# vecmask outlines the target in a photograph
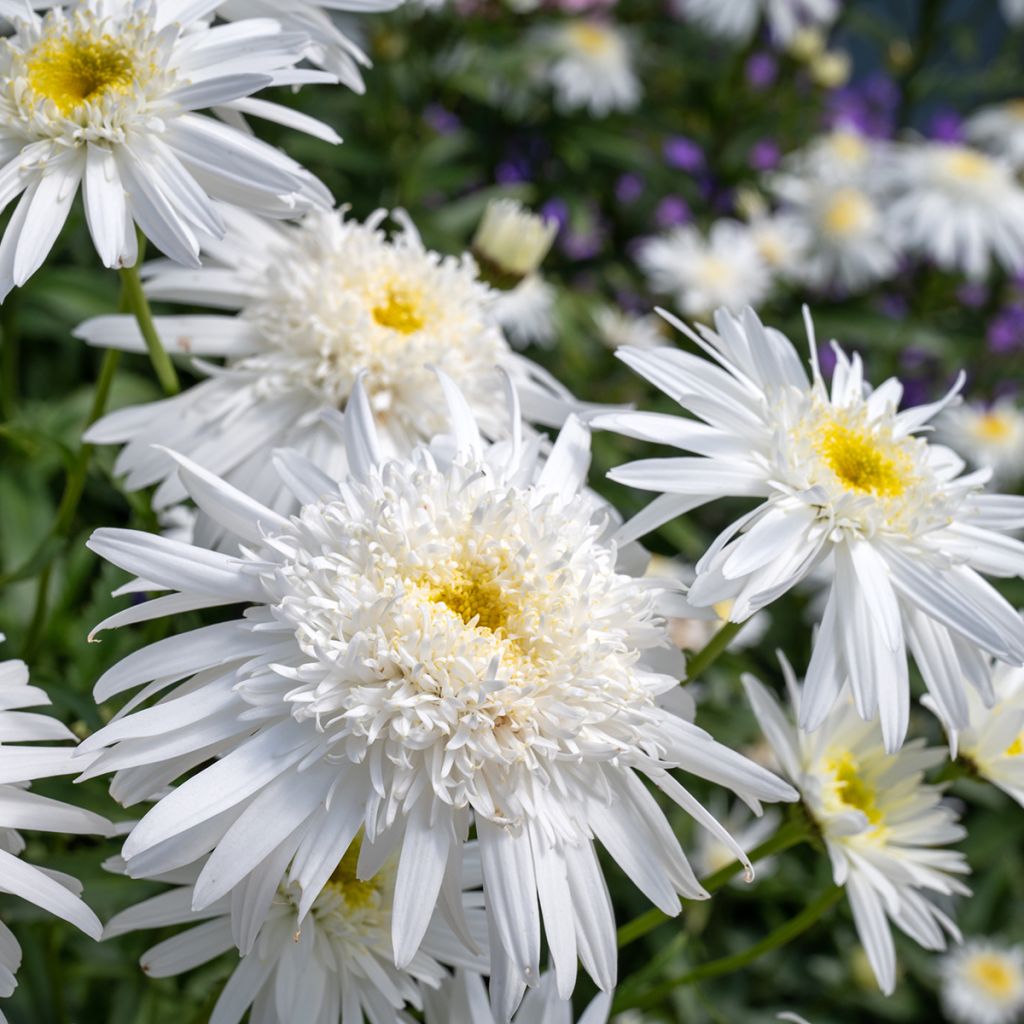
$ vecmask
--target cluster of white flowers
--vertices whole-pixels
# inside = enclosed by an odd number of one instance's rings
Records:
[[[706,234],[692,225],[646,240],[637,259],[655,293],[668,295],[685,315],[703,318],[722,305],[736,312],[748,305],[758,308],[779,288],[798,288],[820,294],[851,294],[894,277],[906,259],[921,259],[971,280],[984,279],[995,265],[1012,274],[1024,270],[1024,189],[1016,174],[1024,162],[1024,124],[1019,101],[982,111],[967,124],[976,145],[933,141],[882,142],[865,137],[850,127],[839,126],[786,159],[781,169],[764,176],[763,187],[775,202],[772,210],[763,199],[754,203],[749,222],[725,219],[714,222]]]
[[[673,322],[707,359],[673,346],[651,320],[601,312],[597,328],[622,361],[679,405],[685,415],[587,408],[506,340],[526,320],[521,289],[545,287],[536,273],[556,229],[509,203],[489,209],[471,256],[429,252],[404,210],[353,221],[303,168],[243,130],[240,116],[262,116],[337,142],[329,128],[252,97],[263,86],[338,81],[360,90],[361,52],[327,19],[327,9],[383,10],[387,0],[293,4],[280,14],[268,0],[87,0],[43,14],[0,0],[15,29],[3,48],[0,196],[20,199],[0,246],[0,291],[22,283],[43,263],[81,184],[89,229],[104,265],[134,266],[137,228],[167,256],[144,271],[150,297],[216,311],[156,317],[163,344],[204,378],[180,396],[114,412],[91,427],[87,442],[122,446],[114,469],[130,490],[150,488],[168,534],[100,528],[88,547],[132,578],[119,592],[137,598],[94,632],[214,609],[216,621],[137,649],[98,678],[96,701],[133,696],[78,748],[22,747],[20,741],[74,739],[56,720],[16,710],[48,702],[20,662],[0,662],[0,885],[98,936],[101,926],[66,876],[22,863],[16,827],[111,833],[104,818],[25,791],[29,780],[78,771],[82,780],[112,774],[110,794],[124,806],[146,805],[110,869],[170,886],[110,920],[105,935],[187,924],[142,957],[149,975],[173,976],[234,950],[238,961],[211,1014],[212,1024],[410,1024],[570,1024],[579,965],[600,989],[579,1024],[605,1024],[617,975],[616,920],[597,847],[667,916],[708,895],[707,875],[750,860],[784,816],[720,821],[685,788],[689,777],[732,791],[758,817],[765,802],[796,802],[824,844],[882,991],[896,986],[892,924],[930,951],[958,936],[949,898],[967,894],[957,812],[925,777],[947,754],[911,739],[909,660],[917,665],[954,757],[1024,804],[1024,621],[985,577],[1024,576],[1024,499],[984,490],[999,460],[976,448],[977,472],[926,432],[937,417],[951,436],[1005,441],[1007,463],[1019,459],[1024,431],[1007,409],[953,410],[961,383],[939,402],[904,409],[897,379],[870,388],[860,360],[836,346],[832,379],[822,372],[809,314],[809,368],[788,339],[742,306],[764,300],[776,280],[853,289],[893,271],[892,224],[909,247],[970,275],[1024,262],[1024,193],[1000,158],[929,142],[880,149],[842,130],[795,156],[771,186],[781,209],[650,242],[640,257],[655,284],[693,314],[715,311],[715,330]],[[783,663],[793,721],[766,687],[747,676],[747,693],[783,778],[699,728],[683,650],[712,648],[804,580],[828,588],[803,686]],[[604,113],[638,100],[626,39],[596,19],[544,32],[560,102]],[[947,1005],[965,1020],[1008,1021],[1024,1001],[1021,952],[982,944],[949,960]],[[689,511],[727,497],[752,503],[690,570],[650,560],[637,540]],[[684,451],[617,467],[610,477],[658,496],[628,523],[589,487],[591,428]],[[763,15],[781,38],[836,16],[834,0],[688,4],[685,10],[743,36]],[[78,327],[87,343],[136,352],[151,345],[145,320],[111,314]],[[20,948],[0,925],[0,995],[12,991]],[[704,835],[687,857],[664,807],[684,810]],[[991,112],[975,122],[978,139],[991,137]]]

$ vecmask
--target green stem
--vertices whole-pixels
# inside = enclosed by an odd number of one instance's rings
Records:
[[[13,315],[16,298],[10,294],[0,310],[0,415],[5,422],[13,419],[16,411],[18,398],[19,354],[19,339],[16,320]]]
[[[726,649],[743,627],[745,623],[726,622],[701,650],[690,655],[687,659],[687,682],[695,679],[709,668]]]
[[[27,630],[22,656],[25,661],[31,663],[34,659],[43,636],[47,617],[49,587],[52,575],[53,563],[49,563],[42,571],[38,579],[35,604],[31,621]]]
[[[806,820],[801,817],[782,825],[775,834],[749,852],[748,859],[753,863],[782,852],[810,838],[812,833]],[[650,932],[671,918],[656,907],[619,927],[617,935],[618,947],[622,948]],[[725,885],[744,868],[741,862],[735,861],[705,878],[702,883],[707,893],[713,893]]]
[[[139,272],[141,252],[139,260],[133,267],[122,267],[120,272],[124,295],[128,311],[134,315],[146,344],[150,359],[162,388],[167,395],[179,394],[180,386],[175,368],[160,339],[154,323],[151,310],[143,289]]]
[[[649,989],[641,996],[623,1005],[615,1004],[612,1012],[621,1012],[627,1009],[643,1009],[655,1005],[679,987],[691,985],[704,980],[740,970],[765,954],[785,945],[806,931],[837,903],[843,892],[842,888],[832,885],[800,913],[773,931],[759,942],[740,953],[710,961],[690,971],[667,980],[661,984]]]

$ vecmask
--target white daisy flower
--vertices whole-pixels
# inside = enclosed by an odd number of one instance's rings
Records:
[[[749,224],[750,235],[763,262],[775,276],[788,281],[802,280],[808,261],[814,258],[811,254],[811,233],[804,217],[791,213],[777,212],[772,214],[753,218]]]
[[[839,124],[829,131],[817,136],[801,149],[787,156],[784,166],[785,172],[798,177],[825,178],[836,184],[852,184],[864,188],[870,187],[872,178],[876,175],[879,162],[887,148],[877,141],[867,138],[852,125]]]
[[[962,946],[945,957],[941,965],[941,995],[944,1014],[955,1024],[1014,1024],[1024,1011],[1024,946],[1006,944],[983,938],[970,938]]]
[[[450,981],[439,989],[427,992],[425,999],[425,1024],[501,1024],[492,1013],[483,980],[480,975],[459,969]],[[545,972],[536,987],[528,992],[513,1019],[513,1024],[574,1024],[574,1017],[571,1002],[559,996],[554,976],[551,972]],[[611,1001],[610,993],[598,993],[578,1019],[575,1024],[604,1024],[607,1020]]]
[[[519,350],[532,345],[549,348],[555,340],[556,334],[555,316],[556,290],[539,273],[532,273],[521,280],[512,290],[495,293],[489,307],[491,315],[500,326],[511,344]]]
[[[268,860],[235,890],[201,911],[192,910],[197,865],[172,874],[176,887],[117,914],[104,929],[104,939],[136,931],[186,923],[193,926],[145,952],[140,963],[147,976],[158,978],[181,974],[236,948],[242,955],[211,1013],[210,1024],[238,1024],[251,1007],[251,1019],[266,1024],[357,1024],[415,1024],[405,1009],[423,1009],[425,992],[437,988],[450,977],[446,965],[486,971],[487,927],[478,892],[457,890],[454,894],[469,929],[464,938],[481,952],[471,953],[437,911],[428,923],[420,949],[405,968],[396,968],[392,956],[391,934],[397,867],[394,857],[366,881],[356,877],[361,845],[358,837],[339,860],[320,836],[297,836],[290,850]],[[470,850],[461,884],[467,890],[480,887],[480,866]],[[304,883],[314,877],[315,890]],[[290,869],[286,860],[295,853]]]
[[[885,180],[892,193],[885,210],[892,235],[908,251],[922,254],[944,269],[961,271],[972,280],[986,277],[993,259],[1011,274],[1024,267],[1024,191],[1008,163],[961,144],[930,141],[904,145],[892,150],[885,167]]]
[[[767,298],[772,286],[771,272],[761,255],[754,237],[747,226],[735,220],[721,219],[712,224],[707,236],[693,225],[677,227],[662,235],[646,240],[639,250],[637,260],[653,291],[670,295],[686,315],[694,317],[705,316],[721,306],[738,310],[748,305],[757,306]]]
[[[783,44],[788,43],[801,28],[827,28],[835,20],[840,8],[838,0],[672,0],[672,10],[680,17],[699,26],[708,34],[738,42],[746,42],[752,37],[763,17],[773,38]]]
[[[897,749],[906,732],[909,711],[908,646],[945,720],[964,727],[968,719],[965,682],[973,684],[990,704],[993,700],[984,659],[986,653],[1012,664],[1024,665],[1024,621],[983,577],[1024,575],[1024,544],[1004,534],[1024,525],[1024,498],[981,492],[988,471],[962,476],[963,463],[951,450],[915,435],[953,399],[960,383],[940,402],[899,410],[903,386],[892,378],[873,391],[864,380],[862,362],[833,345],[837,361],[829,389],[822,375],[808,313],[812,371],[809,376],[791,342],[779,331],[765,328],[751,309],[738,318],[722,309],[715,318],[717,333],[671,321],[715,362],[676,349],[620,350],[621,359],[699,419],[635,412],[598,414],[594,425],[696,453],[692,456],[635,462],[609,474],[621,483],[664,493],[619,532],[630,540],[685,512],[727,495],[752,499],[757,505],[722,533],[697,566],[697,576],[686,598],[691,605],[708,607],[731,599],[730,621],[741,623],[820,567],[832,582],[808,673],[800,727],[811,730],[820,725],[847,679],[862,717],[879,716],[887,748]]]
[[[793,727],[774,696],[749,674],[742,679],[753,710],[786,775],[800,791],[804,804],[821,834],[830,857],[835,885],[845,886],[857,930],[880,989],[888,995],[895,989],[895,955],[890,922],[929,951],[946,948],[946,933],[960,941],[954,922],[935,904],[934,896],[969,895],[969,890],[955,876],[970,871],[962,853],[942,847],[966,836],[952,808],[942,802],[942,787],[923,784],[923,772],[945,761],[945,751],[914,740],[895,753],[886,753],[878,723],[863,721],[849,700],[838,703],[812,735]],[[782,663],[791,702],[799,718],[801,694],[790,666]]]
[[[1000,0],[1000,6],[1006,20],[1013,25],[1024,23],[1024,0]]]
[[[1024,167],[1024,99],[1018,98],[981,108],[964,123],[965,134],[971,142],[983,149],[1003,157],[1018,171]]]
[[[79,898],[83,887],[75,878],[54,869],[30,865],[19,858],[26,845],[17,829],[62,833],[110,835],[111,826],[104,818],[87,810],[30,792],[28,786],[33,780],[75,773],[82,767],[82,761],[73,759],[74,747],[27,745],[39,741],[76,741],[74,734],[55,718],[21,710],[50,705],[46,692],[29,684],[29,671],[22,660],[0,661],[0,799],[0,870],[2,891],[24,899],[75,926],[96,940],[103,929],[95,913]],[[17,984],[16,974],[21,962],[21,947],[11,930],[0,921],[0,997],[10,997]]]
[[[605,20],[583,18],[568,20],[556,27],[541,28],[537,34],[537,40],[551,55],[546,74],[554,91],[556,105],[564,111],[586,109],[593,117],[602,117],[616,110],[631,110],[639,103],[642,93],[641,84],[634,70],[631,44],[624,33],[613,24]]]
[[[129,836],[123,849],[130,875],[162,873],[213,851],[196,882],[194,907],[210,907],[269,857],[292,851],[299,831],[339,858],[359,828],[366,829],[357,874],[369,878],[386,859],[398,857],[392,928],[396,964],[411,963],[440,895],[450,913],[469,826],[479,838],[492,951],[491,995],[497,1013],[507,1019],[527,987],[540,979],[541,919],[563,998],[573,990],[578,957],[603,990],[615,982],[615,924],[592,840],[596,837],[646,895],[668,914],[680,911],[679,897],[706,896],[642,777],[650,780],[706,827],[724,832],[668,770],[678,767],[733,789],[750,804],[795,797],[790,787],[729,749],[662,703],[687,704],[678,686],[682,657],[670,650],[659,610],[671,585],[636,579],[617,568],[618,549],[608,546],[609,508],[585,488],[590,435],[571,418],[544,463],[520,430],[512,391],[512,439],[485,447],[468,403],[442,375],[455,433],[393,462],[382,458],[366,391],[357,381],[342,422],[351,475],[339,485],[294,451],[275,460],[304,507],[287,520],[182,457],[180,474],[196,504],[245,546],[236,557],[133,531],[100,529],[89,542],[94,551],[170,595],[112,617],[100,629],[190,608],[246,603],[245,616],[164,640],[122,661],[97,682],[98,701],[144,685],[138,700],[174,684],[160,704],[123,714],[84,743],[87,750],[105,749],[87,775],[117,769],[111,792],[124,803],[149,798],[190,767],[207,765],[155,804]],[[311,872],[300,846],[295,874]]]
[[[608,348],[614,351],[623,345],[638,348],[654,348],[668,343],[662,319],[652,315],[639,316],[624,312],[612,306],[603,306],[594,312],[594,319],[600,339]]]
[[[345,468],[345,454],[322,419],[324,410],[344,408],[357,375],[363,369],[382,444],[388,454],[405,453],[446,426],[442,391],[430,366],[441,367],[462,389],[487,435],[501,433],[506,423],[499,366],[514,377],[527,415],[533,422],[560,423],[572,403],[569,394],[538,366],[513,352],[492,319],[493,292],[479,280],[473,259],[445,257],[425,249],[411,221],[399,212],[400,231],[390,239],[382,227],[387,212],[379,211],[363,223],[345,219],[344,212],[316,213],[299,225],[271,223],[235,210],[224,210],[231,231],[223,242],[211,247],[206,265],[196,272],[163,265],[152,271],[147,290],[155,298],[227,310],[223,314],[158,317],[155,322],[169,352],[225,357],[226,366],[198,365],[209,378],[175,398],[113,412],[90,429],[86,436],[91,443],[125,445],[114,467],[132,490],[160,483],[153,500],[158,510],[181,502],[186,497],[170,457],[152,446],[165,445],[191,457],[277,511],[290,512],[296,507],[294,497],[270,465],[267,453],[278,447],[292,447],[320,464],[324,472],[340,478]],[[76,333],[91,343],[143,352],[145,344],[133,317],[103,316],[81,325]],[[200,515],[200,538],[217,538],[217,528]]]
[[[532,213],[515,200],[505,199],[489,201],[474,237],[471,249],[484,272],[491,272],[497,286],[512,288],[530,275],[534,275],[549,252],[559,228],[558,221]]]
[[[103,264],[109,267],[133,265],[137,258],[135,225],[171,259],[198,267],[200,242],[224,235],[224,223],[211,195],[274,217],[290,215],[301,205],[332,205],[326,189],[294,161],[239,129],[195,113],[206,106],[264,117],[340,141],[326,125],[250,96],[265,86],[336,80],[325,72],[295,69],[308,50],[307,36],[283,31],[277,22],[262,19],[211,28],[202,22],[219,0],[81,0],[67,8],[55,8],[41,17],[24,6],[10,4],[15,30],[0,52],[0,204],[21,197],[0,244],[0,298],[27,281],[47,257],[81,185],[90,234]]]
[[[938,436],[968,458],[973,465],[992,469],[992,481],[1015,482],[1024,477],[1024,414],[1013,399],[1004,398],[989,406],[963,404],[947,410],[937,422]]]
[[[996,663],[991,666],[991,688],[995,695],[995,703],[988,707],[974,692],[968,694],[970,721],[961,731],[946,722],[952,754],[965,760],[979,776],[1001,789],[1024,807],[1024,670]],[[924,697],[926,703],[933,703]]]
[[[791,273],[798,280],[818,291],[837,289],[846,293],[860,291],[876,282],[893,276],[898,268],[899,254],[888,227],[887,214],[877,199],[865,188],[857,184],[836,180],[828,175],[811,175],[780,174],[772,181],[774,193],[782,203],[785,217],[794,219],[804,227],[807,250],[804,260],[791,264]]]

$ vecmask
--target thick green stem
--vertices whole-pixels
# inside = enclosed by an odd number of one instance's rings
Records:
[[[146,344],[149,356],[161,386],[167,395],[179,394],[180,386],[175,368],[160,339],[154,323],[151,310],[142,285],[138,263],[133,266],[121,268],[120,272],[127,308],[135,317]]]
[[[771,837],[751,851],[748,856],[751,864],[782,852],[810,838],[812,833],[806,820],[802,817],[785,824]],[[620,927],[617,934],[618,946],[622,948],[653,930],[671,918],[655,907]],[[707,892],[713,893],[726,884],[744,868],[741,862],[735,861],[703,879],[702,883]]]
[[[710,667],[726,649],[743,627],[745,623],[727,622],[718,630],[707,644],[700,650],[690,655],[687,660],[687,681],[695,679]]]
[[[627,1009],[643,1009],[655,1005],[678,988],[742,969],[763,955],[785,945],[806,931],[837,903],[843,892],[842,888],[832,885],[800,913],[772,932],[759,942],[740,953],[710,961],[694,969],[646,990],[641,996],[621,1005],[617,1003],[613,1006],[613,1012],[621,1012]]]

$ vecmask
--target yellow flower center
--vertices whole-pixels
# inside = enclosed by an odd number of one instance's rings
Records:
[[[610,32],[598,25],[587,22],[579,22],[569,27],[569,36],[573,44],[579,49],[591,55],[598,56],[609,52],[613,45],[613,37]]]
[[[1008,439],[1012,433],[1012,427],[1008,417],[992,412],[988,412],[980,416],[975,424],[975,432],[982,440],[998,442]]]
[[[877,805],[875,789],[863,779],[858,770],[857,763],[849,753],[830,761],[828,767],[833,776],[836,797],[843,806],[857,810],[863,813],[872,825],[880,824],[883,816]]]
[[[845,132],[834,135],[831,140],[831,147],[834,155],[843,162],[851,164],[859,162],[866,156],[866,147],[864,141],[858,136],[851,133]]]
[[[967,968],[966,972],[973,982],[987,994],[998,999],[1005,999],[1011,996],[1015,990],[1018,980],[1017,975],[1005,961],[997,955],[989,953],[979,954],[972,958]]]
[[[52,101],[63,114],[68,114],[83,103],[99,101],[104,95],[129,93],[137,76],[132,56],[114,37],[107,35],[97,36],[90,33],[80,33],[75,35],[43,40],[27,56],[27,75],[30,86],[35,93]]]
[[[404,334],[411,334],[422,329],[426,321],[421,303],[417,297],[404,290],[392,287],[388,289],[386,300],[372,308],[372,317],[381,325]]]
[[[461,618],[467,625],[471,624],[496,634],[507,635],[509,620],[515,609],[489,571],[482,567],[472,566],[460,568],[443,584],[430,586],[430,598],[433,602],[442,604]]]
[[[816,444],[816,449],[837,478],[849,489],[878,497],[898,497],[906,491],[908,472],[905,457],[897,450],[888,450],[867,431],[852,428],[835,421],[826,424]]]
[[[824,230],[829,234],[836,237],[846,237],[859,232],[867,226],[874,214],[874,207],[870,200],[860,191],[851,187],[844,187],[837,190],[826,205],[822,219]]]
[[[1024,732],[1021,732],[1007,748],[1005,752],[1005,756],[1015,757],[1024,755]]]
[[[992,163],[983,155],[967,148],[958,147],[946,156],[946,167],[950,175],[958,179],[968,181],[978,181],[991,175]]]
[[[729,282],[733,273],[732,269],[727,262],[716,257],[706,257],[700,270],[702,282],[707,286],[713,287],[720,286]]]
[[[367,909],[375,904],[378,893],[378,885],[375,879],[365,881],[358,879],[356,872],[361,846],[361,840],[357,838],[350,846],[327,882],[327,887],[333,891],[343,899],[347,909],[353,911]]]

